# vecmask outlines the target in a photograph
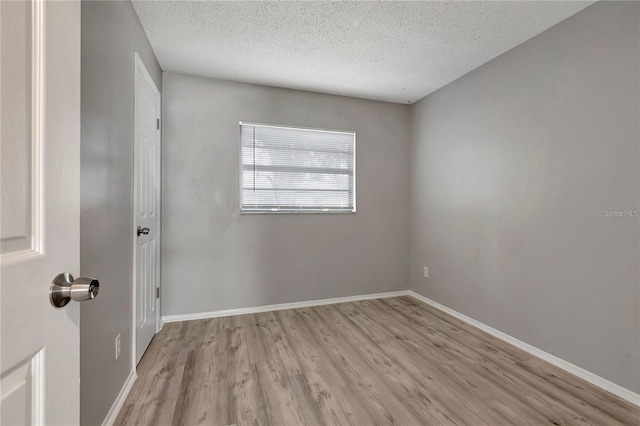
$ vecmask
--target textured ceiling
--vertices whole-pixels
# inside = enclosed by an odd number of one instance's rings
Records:
[[[135,8],[163,70],[206,77],[403,103],[412,103],[586,7],[594,1],[454,1],[322,2],[308,1],[286,2],[232,2],[152,1],[133,1]]]

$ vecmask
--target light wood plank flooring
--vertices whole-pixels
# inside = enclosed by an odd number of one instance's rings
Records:
[[[432,307],[409,297],[394,298],[168,324],[156,335],[138,367],[138,378],[116,421],[117,425],[227,425],[236,424],[307,425],[325,424],[344,425],[416,425],[420,424],[513,425],[525,424],[546,425],[640,425],[640,409],[598,388]]]

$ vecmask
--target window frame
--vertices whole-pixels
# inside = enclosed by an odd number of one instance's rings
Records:
[[[238,199],[239,211],[240,215],[283,214],[354,214],[357,212],[356,193],[357,193],[356,186],[357,181],[356,176],[356,168],[357,162],[356,158],[357,144],[357,134],[355,130],[351,131],[331,129],[298,126],[239,121],[238,130],[238,157],[239,161],[238,180]],[[243,209],[243,175],[242,140],[241,134],[243,125],[287,129],[296,129],[332,133],[353,134],[353,161],[352,188],[353,206],[351,210],[334,210],[330,209],[324,210],[308,210],[302,209],[298,210],[288,209],[281,210],[253,209]]]

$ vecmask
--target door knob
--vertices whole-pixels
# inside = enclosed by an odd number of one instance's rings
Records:
[[[151,230],[147,227],[141,228],[143,227],[138,226],[137,229],[137,236],[144,235],[148,235],[150,231]]]
[[[57,275],[54,279],[50,287],[49,298],[52,305],[57,308],[61,308],[65,306],[72,300],[79,302],[94,299],[97,295],[99,291],[99,282],[97,279],[88,277],[80,277],[74,280],[73,276],[66,272]]]

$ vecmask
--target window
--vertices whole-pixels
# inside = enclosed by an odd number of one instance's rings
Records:
[[[240,203],[241,212],[255,213],[275,212],[288,213],[355,212],[355,132],[309,129],[246,123],[240,122],[241,140]]]

